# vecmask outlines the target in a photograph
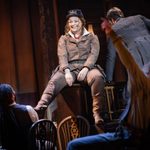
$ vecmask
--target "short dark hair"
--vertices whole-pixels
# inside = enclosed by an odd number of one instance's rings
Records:
[[[12,102],[12,94],[15,94],[15,92],[11,85],[3,83],[1,83],[0,86],[0,104],[2,105],[11,104]]]
[[[119,18],[124,17],[124,15],[122,11],[122,10],[117,7],[112,7],[112,8],[108,10],[107,15],[106,14],[107,19],[112,20],[110,19],[114,19],[115,20]]]

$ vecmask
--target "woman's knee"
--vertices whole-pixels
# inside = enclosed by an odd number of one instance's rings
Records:
[[[92,85],[93,83],[104,84],[104,80],[103,76],[99,70],[95,69],[94,69],[90,71],[87,76],[87,81],[89,85]]]

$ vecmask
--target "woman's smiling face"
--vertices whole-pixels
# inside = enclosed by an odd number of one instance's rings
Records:
[[[74,33],[80,32],[82,29],[82,25],[83,27],[82,22],[79,17],[73,16],[71,17],[70,17],[68,21],[68,25],[70,29],[71,32]]]

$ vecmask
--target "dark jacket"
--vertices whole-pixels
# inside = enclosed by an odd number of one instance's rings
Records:
[[[121,37],[124,43],[124,44],[135,60],[136,62],[140,67],[141,68],[150,61],[150,49],[149,51],[150,45],[150,20],[140,15],[135,15],[137,16],[132,16],[124,18],[120,18],[112,27],[113,29],[117,34],[117,35]],[[113,79],[113,74],[115,65],[116,55],[115,49],[112,43],[111,39],[108,39],[108,52],[106,64],[106,76],[107,80],[112,81]]]

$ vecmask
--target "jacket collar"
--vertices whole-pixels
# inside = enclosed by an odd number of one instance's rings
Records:
[[[86,28],[83,28],[83,32],[82,37],[89,34],[91,33],[87,31]],[[68,33],[73,39],[74,37],[74,36],[72,32],[70,31]]]

